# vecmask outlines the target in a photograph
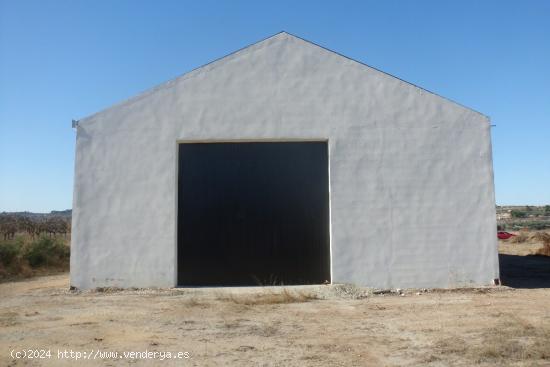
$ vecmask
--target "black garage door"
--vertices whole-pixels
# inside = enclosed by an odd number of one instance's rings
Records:
[[[178,284],[197,286],[300,284],[318,284],[330,279],[328,160],[327,142],[254,142],[250,143],[182,143],[179,147],[178,224]]]

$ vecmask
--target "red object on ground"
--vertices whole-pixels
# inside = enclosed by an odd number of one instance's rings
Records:
[[[498,239],[509,239],[510,237],[515,236],[515,235],[508,232],[500,231],[497,234]]]

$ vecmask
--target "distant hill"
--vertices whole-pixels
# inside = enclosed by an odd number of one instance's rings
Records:
[[[6,215],[22,217],[27,217],[33,219],[46,219],[52,217],[61,217],[65,218],[70,219],[72,215],[72,209],[66,209],[68,210],[56,211],[52,211],[49,213],[35,213],[26,211],[22,212],[1,212],[0,215]]]

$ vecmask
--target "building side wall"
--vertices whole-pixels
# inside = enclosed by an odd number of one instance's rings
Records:
[[[490,133],[490,126],[486,117],[414,86],[286,34],[281,34],[184,76],[150,92],[81,121],[77,133],[71,281],[76,287],[120,286],[125,287],[172,286],[176,284],[176,247],[177,141],[293,140],[328,139],[330,160],[332,281],[377,287],[441,287],[489,283],[498,276],[498,266]]]

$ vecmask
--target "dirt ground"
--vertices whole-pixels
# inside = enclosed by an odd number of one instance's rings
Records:
[[[372,291],[348,286],[277,287],[255,288],[138,290],[86,292],[69,291],[68,274],[57,275],[0,284],[0,366],[106,365],[169,366],[438,366],[550,366],[550,258],[520,255],[526,248],[505,244],[501,248],[503,282],[518,288],[500,287],[446,290],[414,290],[377,294]],[[51,358],[41,351],[43,359],[12,358],[10,354],[30,350],[50,350]],[[179,353],[179,358],[167,359],[146,352]],[[58,351],[72,353],[72,359],[59,359]],[[131,357],[123,352],[140,352]]]

